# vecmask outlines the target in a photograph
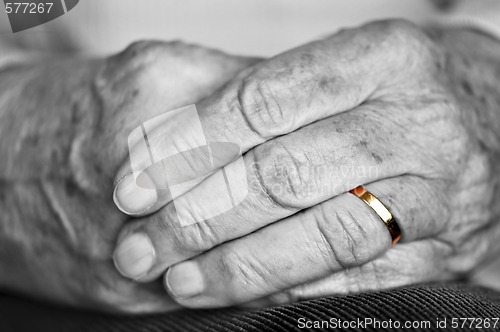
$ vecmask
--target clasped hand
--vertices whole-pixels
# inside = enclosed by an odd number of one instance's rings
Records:
[[[128,161],[122,166],[116,177],[115,203],[126,213],[137,218],[124,225],[113,260],[122,274],[139,282],[149,282],[163,276],[168,293],[180,305],[194,308],[227,306],[264,298],[274,303],[334,294],[373,290],[452,278],[470,271],[489,255],[500,233],[499,224],[493,222],[499,213],[493,202],[499,198],[498,181],[494,163],[498,150],[498,136],[485,121],[491,115],[480,103],[481,83],[474,86],[457,72],[472,59],[452,54],[440,41],[439,34],[432,36],[405,21],[385,21],[343,31],[328,38],[302,46],[261,62],[243,71],[220,90],[196,104],[208,140],[234,142],[242,148],[249,187],[248,197],[229,211],[186,227],[179,225],[174,204],[169,196],[141,196],[135,186]],[[373,210],[348,191],[362,184],[386,205],[396,219],[402,231],[402,242],[392,250],[390,233]],[[219,183],[211,176],[182,196],[194,206],[216,204]]]

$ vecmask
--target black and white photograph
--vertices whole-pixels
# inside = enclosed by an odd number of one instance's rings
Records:
[[[386,331],[500,331],[500,0],[4,0],[0,7],[0,332]]]

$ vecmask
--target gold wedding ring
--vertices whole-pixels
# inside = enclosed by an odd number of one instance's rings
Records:
[[[374,195],[368,191],[362,186],[360,186],[350,191],[351,193],[359,198],[374,210],[376,213],[384,223],[390,233],[392,238],[392,242],[391,247],[393,247],[398,243],[401,238],[401,232],[399,227],[396,221],[391,213],[381,201]]]

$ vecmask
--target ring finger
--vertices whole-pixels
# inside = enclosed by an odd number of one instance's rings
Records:
[[[424,152],[414,150],[419,147],[408,143],[412,133],[404,128],[410,127],[417,131],[420,126],[392,125],[385,118],[404,118],[401,114],[402,110],[379,103],[371,103],[354,110],[316,123],[266,143],[247,153],[243,158],[246,167],[249,186],[246,198],[231,209],[218,215],[211,210],[222,205],[227,198],[226,190],[227,182],[218,180],[225,178],[219,170],[192,190],[179,197],[155,214],[126,225],[119,240],[119,245],[115,253],[115,262],[122,274],[140,281],[148,281],[157,277],[171,265],[197,255],[227,241],[246,235],[271,223],[289,216],[305,208],[315,205],[361,184],[404,174],[424,174],[429,170],[421,166]],[[179,221],[178,206],[184,206],[188,216],[198,216],[198,222],[183,228]],[[204,219],[203,214],[216,216]]]
[[[347,193],[338,196],[242,238],[222,245],[191,260],[180,263],[170,268],[166,275],[166,285],[172,297],[182,305],[190,307],[211,307],[226,306],[250,301],[265,296],[354,267],[360,266],[375,259],[385,253],[390,246],[391,241],[389,232],[374,210],[352,194]],[[368,190],[376,195],[390,210],[398,222],[406,242],[428,237],[439,233],[445,226],[448,219],[447,209],[441,208],[445,201],[442,188],[435,182],[412,176],[404,176],[379,181],[366,186]]]

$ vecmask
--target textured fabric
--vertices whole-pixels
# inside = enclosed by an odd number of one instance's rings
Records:
[[[483,288],[471,287],[459,284],[445,285],[426,285],[375,293],[370,293],[351,296],[333,297],[300,302],[296,304],[251,311],[239,309],[206,310],[202,311],[183,311],[167,314],[143,316],[113,316],[91,313],[87,313],[61,308],[51,307],[6,296],[0,297],[0,331],[6,332],[15,331],[62,331],[66,332],[79,331],[105,332],[152,331],[298,331],[298,319],[302,317],[309,320],[328,320],[335,317],[344,320],[353,320],[366,317],[376,318],[381,320],[418,321],[428,320],[434,322],[439,318],[477,317],[482,318],[500,318],[500,293]],[[376,329],[366,328],[362,331],[371,331]],[[448,330],[458,331],[448,326]]]

